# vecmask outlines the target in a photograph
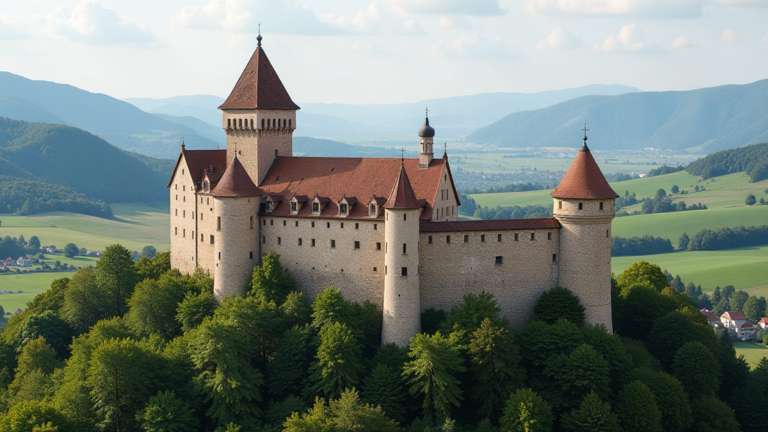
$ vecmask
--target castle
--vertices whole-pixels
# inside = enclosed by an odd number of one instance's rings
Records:
[[[614,199],[618,196],[605,180],[585,142],[553,195],[554,218],[458,221],[459,198],[454,185],[447,154],[435,159],[433,145],[435,133],[427,118],[419,133],[419,159],[375,158],[292,157],[292,139],[299,107],[293,102],[263,50],[259,34],[257,48],[228,98],[220,107],[227,139],[227,150],[186,150],[183,145],[170,182],[171,236],[171,267],[190,274],[199,268],[209,271],[214,280],[214,294],[218,300],[233,293],[241,296],[261,255],[279,253],[283,267],[294,277],[297,287],[311,300],[329,286],[337,287],[350,301],[373,301],[383,313],[382,343],[404,345],[421,330],[420,313],[432,307],[447,310],[460,303],[466,293],[485,291],[494,295],[504,316],[515,326],[523,326],[530,320],[535,303],[542,293],[558,285],[570,289],[586,307],[587,322],[604,324],[611,332],[611,222],[614,217]]]

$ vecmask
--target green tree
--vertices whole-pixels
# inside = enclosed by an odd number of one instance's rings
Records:
[[[660,292],[669,285],[666,277],[661,269],[658,265],[653,264],[643,261],[633,264],[621,273],[618,278],[619,285],[623,288],[635,285],[646,285],[654,288]]]
[[[554,416],[551,408],[548,403],[531,389],[518,389],[516,392],[511,394],[505,405],[504,413],[500,421],[500,432],[548,432],[552,430],[552,426],[554,422]]]
[[[749,298],[749,294],[742,290],[738,290],[732,295],[730,299],[731,305],[732,310],[738,311],[742,311],[745,303]]]
[[[67,243],[63,250],[64,254],[67,258],[72,258],[79,255],[79,249],[76,245],[72,243]]]
[[[568,354],[563,353],[549,358],[546,362],[546,366],[543,372],[548,379],[550,384],[545,391],[549,395],[548,399],[558,408],[563,409],[570,408],[591,392],[595,392],[605,399],[609,399],[611,395],[610,386],[610,365],[591,345],[583,344]]]
[[[679,187],[677,185],[673,185],[671,189],[671,192],[677,194],[679,191]]]
[[[282,400],[290,395],[301,396],[304,388],[308,387],[307,383],[311,357],[309,329],[295,327],[286,331],[278,343],[275,356],[268,366],[267,383],[270,394],[277,400]]]
[[[448,417],[452,407],[458,407],[462,399],[462,391],[459,387],[460,383],[456,375],[465,371],[459,351],[448,339],[438,332],[431,336],[420,333],[411,339],[409,356],[411,360],[404,366],[403,374],[411,394],[423,397],[423,408],[430,414],[434,413],[441,417]]]
[[[151,259],[155,257],[157,253],[156,247],[149,245],[146,246],[144,246],[141,253],[141,257],[147,258]]]
[[[273,301],[279,304],[283,304],[288,294],[294,289],[294,282],[291,276],[283,269],[279,260],[280,255],[275,253],[271,253],[262,257],[262,265],[253,268],[252,277],[249,294],[257,298],[268,302]]]
[[[718,285],[713,292],[711,296],[711,300],[713,304],[714,305],[718,303],[722,300],[722,296],[720,287]]]
[[[149,432],[196,432],[198,421],[194,416],[192,410],[186,402],[178,398],[172,390],[165,392],[161,392],[150,398],[145,407],[137,413],[137,420],[142,431]]]
[[[756,199],[754,195],[750,193],[751,194],[748,194],[745,200],[746,205],[751,206],[755,204],[756,204]]]
[[[694,341],[686,343],[678,349],[674,356],[672,367],[674,377],[678,379],[682,384],[687,393],[696,397],[710,396],[714,396],[720,385],[720,366],[710,350],[700,342]]]
[[[293,291],[288,294],[285,301],[280,306],[281,312],[285,315],[289,325],[301,325],[308,324],[311,310],[308,306],[305,300],[302,292]]]
[[[647,386],[653,394],[658,407],[662,415],[661,421],[663,430],[667,432],[671,432],[688,430],[693,421],[688,396],[685,392],[682,385],[679,380],[664,372],[652,370],[648,368],[642,368],[632,371],[632,379],[640,381]]]
[[[625,345],[617,335],[608,333],[603,325],[587,325],[581,328],[585,343],[591,346],[608,362],[611,380],[611,388],[617,391],[626,383],[627,376],[633,368],[633,357],[629,354]]]
[[[344,299],[340,291],[334,287],[328,287],[324,292],[318,295],[312,305],[312,327],[318,330],[329,324],[336,323],[349,323],[351,312],[351,307],[348,301]]]
[[[603,402],[597,394],[593,392],[583,398],[578,408],[575,408],[561,417],[561,424],[564,430],[575,432],[622,432],[618,418],[615,414],[611,412],[611,405],[607,402]]]
[[[584,343],[584,336],[579,327],[567,320],[562,319],[551,325],[535,320],[528,325],[518,337],[518,342],[523,353],[523,363],[527,370],[539,370],[543,369],[547,360],[551,357],[565,352],[569,353],[579,346]],[[529,378],[536,380],[543,374],[533,374]]]
[[[657,404],[651,391],[646,385],[639,381],[632,381],[626,385],[622,391],[618,394],[616,406],[616,412],[623,428],[627,432],[662,432],[661,420],[662,416],[658,408]]]
[[[64,293],[64,297],[61,314],[64,319],[72,328],[81,333],[87,332],[90,327],[94,325],[101,319],[106,317],[106,311],[105,296],[97,281],[96,272],[90,267],[84,267],[76,272],[69,283],[67,289]]]
[[[198,292],[197,282],[193,276],[183,275],[175,271],[164,274],[157,280],[146,279],[135,286],[132,296],[128,301],[130,309],[126,317],[127,322],[131,325],[139,336],[148,336],[155,333],[167,341],[181,333],[181,325],[176,319],[177,307],[185,298],[185,294]]]
[[[170,252],[163,252],[156,255],[152,258],[142,257],[134,264],[137,274],[137,280],[152,279],[158,279],[163,274],[170,270]]]
[[[554,287],[541,295],[534,308],[534,312],[533,319],[537,319],[545,322],[551,324],[562,318],[570,321],[579,326],[585,325],[585,308],[581,304],[578,298],[570,290],[560,287]]]
[[[236,325],[228,322],[221,322],[214,319],[205,321],[190,334],[190,357],[197,373],[194,383],[198,391],[204,396],[204,401],[210,406],[205,414],[221,427],[233,423],[252,429],[258,424],[257,418],[262,414],[257,404],[262,400],[261,387],[263,383],[262,374],[252,365],[256,357],[256,349],[246,335],[241,332]]]
[[[768,390],[763,382],[759,379],[749,379],[746,385],[734,391],[730,400],[730,404],[735,410],[737,418],[744,432],[763,432],[768,421]]]
[[[214,319],[231,322],[235,324],[238,330],[254,347],[256,356],[254,360],[257,367],[264,368],[277,350],[277,342],[284,332],[286,328],[285,318],[274,302],[265,302],[252,297],[228,296],[214,312]]]
[[[361,349],[350,329],[344,323],[334,323],[324,326],[320,336],[320,345],[317,350],[317,360],[312,364],[311,371],[314,384],[313,390],[329,397],[338,396],[345,389],[354,387],[359,382],[359,376],[363,369],[360,361]]]
[[[401,371],[384,364],[377,364],[373,369],[368,377],[363,381],[362,394],[362,400],[372,406],[380,406],[386,415],[401,423],[405,418],[406,410],[404,404],[406,398],[406,394],[403,382],[400,375]]]
[[[688,342],[697,341],[703,344],[712,352],[718,351],[718,343],[715,334],[709,326],[703,322],[697,322],[693,319],[701,319],[703,315],[698,313],[694,316],[681,311],[673,311],[656,321],[649,336],[647,345],[651,353],[659,359],[664,367],[669,369],[679,348]]]
[[[106,312],[106,316],[121,316],[127,312],[128,308],[127,302],[131,295],[134,287],[137,281],[137,277],[130,251],[118,244],[114,244],[107,247],[96,266],[96,275],[99,286],[105,297]]]
[[[658,199],[656,200],[663,198],[667,195],[667,193],[663,188],[662,190],[661,188],[657,190],[655,194],[655,199]]]
[[[686,232],[684,232],[679,238],[678,245],[678,249],[681,250],[687,250],[690,239]]]
[[[190,292],[186,294],[184,300],[178,305],[176,319],[181,324],[181,328],[184,333],[189,332],[201,324],[205,318],[213,315],[217,305],[215,298],[211,293],[204,291],[197,294]]]
[[[653,287],[642,285],[634,285],[622,288],[620,295],[613,301],[613,313],[614,329],[619,335],[640,340],[645,340],[652,329],[654,322],[660,318],[675,310],[676,306],[674,299],[663,295]]]
[[[56,357],[57,353],[42,336],[27,343],[17,359],[18,363],[13,380],[8,387],[8,395],[10,399],[10,405],[26,400],[43,400],[50,395],[52,384],[51,375],[61,364]]]
[[[28,243],[28,247],[34,251],[36,251],[40,250],[41,243],[40,242],[39,238],[36,236],[32,236],[29,241]]]
[[[694,420],[694,424],[692,430],[695,432],[742,432],[734,412],[727,404],[712,396],[704,396],[693,401],[691,405]]]
[[[526,371],[519,365],[522,359],[519,353],[519,347],[514,343],[509,331],[493,324],[487,317],[473,334],[469,347],[469,353],[473,385],[472,390],[472,395],[475,400],[481,401],[479,413],[483,417],[495,418],[511,392],[517,388],[521,387],[526,377]]]
[[[441,326],[441,332],[446,335],[452,332],[458,332],[460,341],[462,345],[468,345],[472,334],[481,324],[486,318],[490,319],[495,325],[499,326],[506,327],[507,323],[499,317],[501,311],[493,294],[482,291],[478,294],[470,293],[464,295],[462,303],[454,307],[447,313],[446,317]]]
[[[321,398],[316,399],[314,407],[306,413],[300,415],[295,412],[284,423],[284,432],[307,432],[311,431],[326,432],[361,430],[367,431],[388,432],[394,432],[399,430],[398,423],[388,418],[380,407],[375,407],[361,402],[358,393],[353,389],[348,389],[342,393],[339,399],[332,400],[326,405],[325,400]]]
[[[19,340],[18,349],[20,351],[26,343],[40,337],[44,337],[57,353],[60,359],[68,357],[68,347],[72,334],[71,330],[65,321],[52,311],[48,310],[40,314],[35,314],[28,316],[21,326],[17,335]]]
[[[17,404],[10,408],[8,412],[0,418],[0,430],[7,432],[75,432],[76,430],[69,420],[51,404],[47,402],[35,401],[30,401]]]
[[[762,318],[764,310],[760,307],[760,303],[759,299],[755,296],[750,296],[743,306],[742,311],[750,322],[757,323]]]

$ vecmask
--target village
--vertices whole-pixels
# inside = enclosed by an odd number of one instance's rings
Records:
[[[705,307],[700,311],[706,316],[710,326],[716,330],[722,328],[727,330],[732,338],[738,339],[742,341],[748,341],[758,339],[758,331],[768,329],[768,317],[763,317],[755,324],[749,321],[745,314],[740,311],[728,311],[719,316]],[[768,330],[766,334],[763,338],[768,338]]]

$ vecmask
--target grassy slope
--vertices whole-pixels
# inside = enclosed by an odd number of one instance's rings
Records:
[[[764,357],[768,357],[768,346],[751,342],[734,342],[733,344],[736,350],[737,355],[744,355],[747,362],[751,367],[756,366],[759,361]]]
[[[4,275],[0,276],[0,290],[17,291],[25,291],[21,294],[4,294],[0,295],[0,304],[6,312],[11,312],[18,308],[25,309],[27,302],[34,298],[37,293],[44,292],[49,288],[52,281],[56,279],[73,276],[74,272],[56,272],[54,273],[35,273],[15,275]]]

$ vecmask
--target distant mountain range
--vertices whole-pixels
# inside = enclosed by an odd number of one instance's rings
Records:
[[[145,112],[128,103],[103,94],[92,93],[69,85],[32,80],[6,72],[0,72],[0,116],[23,121],[52,123],[73,126],[93,133],[122,149],[156,157],[174,158],[178,155],[180,143],[185,140],[188,148],[214,148],[225,143],[224,132],[196,119],[161,116]]]
[[[538,110],[514,113],[467,136],[466,140],[477,145],[502,148],[547,147],[576,147],[580,145],[580,131],[583,123],[587,122],[590,130],[589,146],[593,149],[640,149],[648,147],[667,149],[685,149],[701,153],[711,153],[726,149],[768,141],[768,79],[745,85],[729,85],[688,91],[631,93],[617,96],[585,96]]]
[[[430,109],[430,123],[438,129],[438,135],[443,138],[460,138],[513,112],[538,109],[585,95],[615,95],[641,91],[637,88],[620,85],[591,85],[577,88],[527,94],[521,93],[493,93],[425,100],[413,103],[352,105],[348,104],[299,103],[302,109],[298,112],[296,136],[307,136],[357,141],[366,138],[370,141],[384,141],[406,137],[412,137],[424,122],[425,107]],[[225,99],[209,95],[173,97],[165,99],[131,98],[124,100],[150,113],[195,117],[217,127],[221,126],[221,113],[217,108]]]

